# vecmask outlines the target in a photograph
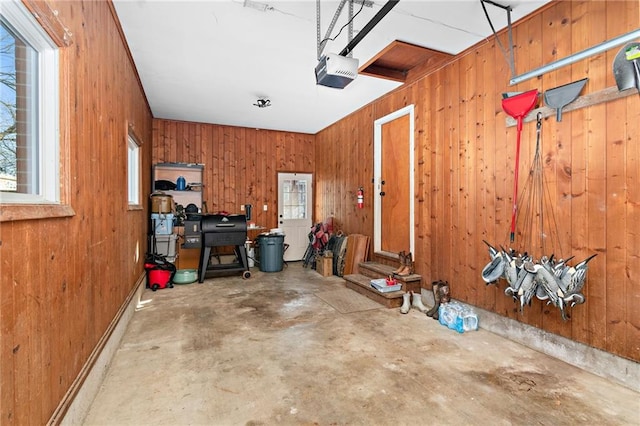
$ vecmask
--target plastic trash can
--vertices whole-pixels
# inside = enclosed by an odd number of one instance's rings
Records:
[[[260,271],[265,272],[278,272],[283,269],[284,241],[284,235],[260,235],[258,239],[259,252],[260,254],[259,263]]]

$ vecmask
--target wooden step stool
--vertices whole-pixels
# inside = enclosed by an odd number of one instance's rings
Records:
[[[358,264],[359,273],[347,275],[343,277],[346,281],[346,287],[354,290],[379,303],[388,308],[393,308],[400,307],[403,302],[403,295],[408,291],[413,291],[414,293],[421,294],[421,276],[417,274],[413,274],[406,276],[393,276],[402,285],[402,289],[398,291],[386,293],[382,293],[373,288],[370,283],[372,279],[386,278],[394,272],[395,268],[375,262],[362,262]]]

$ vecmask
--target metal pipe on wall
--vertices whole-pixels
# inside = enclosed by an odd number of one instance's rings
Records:
[[[574,54],[548,64],[528,72],[512,78],[510,81],[510,85],[514,85],[519,83],[541,75],[545,73],[579,61],[612,48],[634,40],[640,37],[640,29],[639,29],[612,39]]]

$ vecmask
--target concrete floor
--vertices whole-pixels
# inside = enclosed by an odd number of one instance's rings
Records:
[[[640,425],[640,394],[484,330],[459,334],[413,309],[407,315],[369,303],[367,298],[345,288],[341,277],[325,278],[295,262],[279,273],[263,273],[254,269],[252,278],[246,281],[237,276],[207,279],[203,284],[196,283],[154,292],[145,289],[138,311],[134,314],[99,392],[85,420],[85,425],[336,425],[353,424],[376,425],[430,424],[447,425],[574,425]],[[325,302],[333,295],[347,295],[342,304]]]

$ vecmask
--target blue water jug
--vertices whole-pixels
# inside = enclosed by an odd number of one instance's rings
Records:
[[[184,177],[183,176],[179,176],[176,183],[176,190],[177,190],[181,191],[186,190],[186,182]]]

